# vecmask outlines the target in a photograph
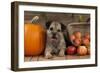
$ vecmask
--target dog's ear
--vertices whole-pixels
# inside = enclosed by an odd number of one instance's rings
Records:
[[[60,22],[62,31],[66,30],[66,26],[62,23],[61,24]]]
[[[50,25],[52,22],[53,21],[49,21],[47,22],[46,23],[46,28],[49,29]]]

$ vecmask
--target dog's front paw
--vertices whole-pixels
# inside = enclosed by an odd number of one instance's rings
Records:
[[[49,59],[53,57],[50,53],[46,53],[45,58]]]
[[[61,57],[65,56],[65,54],[64,50],[61,50],[59,53],[60,58]]]

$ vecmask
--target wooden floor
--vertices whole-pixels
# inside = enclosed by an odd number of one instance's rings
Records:
[[[29,57],[25,57],[24,61],[44,61],[57,60],[65,60],[78,59],[85,59],[90,58],[90,55],[83,56],[71,55],[67,55],[63,57],[53,56],[54,57],[50,59],[46,59],[44,56],[40,55],[42,56],[35,56]]]

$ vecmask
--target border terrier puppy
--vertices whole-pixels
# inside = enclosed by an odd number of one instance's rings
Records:
[[[46,44],[45,53],[44,51],[45,58],[49,58],[48,59],[53,57],[53,55],[61,56],[65,56],[65,52],[66,46],[64,38],[62,31],[67,28],[66,27],[66,25],[65,27],[62,23],[55,21],[50,21],[46,23],[47,31],[47,35]]]

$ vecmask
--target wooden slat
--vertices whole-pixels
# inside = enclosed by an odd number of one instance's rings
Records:
[[[91,57],[89,55],[83,56],[77,56],[73,55],[75,56],[71,55],[67,55],[66,58],[69,59],[86,59]]]
[[[51,58],[52,59],[47,59],[43,56],[40,56],[38,60],[39,61],[48,61],[53,59]]]
[[[31,61],[38,61],[39,56],[33,56],[31,59]]]
[[[71,55],[67,55],[62,57],[57,56],[53,56],[53,58],[49,59],[47,59],[43,56],[37,56],[29,57],[25,57],[25,61],[46,61],[59,60],[69,60],[73,59],[71,60],[78,59],[86,59],[90,58],[90,55],[83,56]]]
[[[55,56],[54,55],[53,60],[66,60],[66,57],[65,56],[61,57],[57,56]]]
[[[30,58],[32,57],[26,57],[25,56],[24,61],[30,61]]]

